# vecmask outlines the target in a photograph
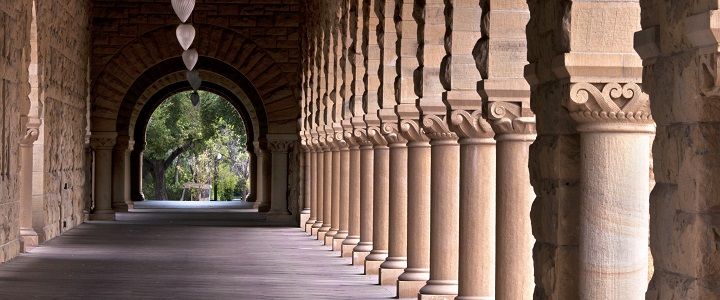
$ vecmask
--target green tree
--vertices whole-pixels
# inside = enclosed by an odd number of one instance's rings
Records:
[[[201,101],[198,108],[193,107],[188,98],[189,93],[181,93],[171,96],[160,105],[153,114],[148,124],[146,137],[147,145],[144,157],[145,174],[153,177],[152,184],[145,185],[146,190],[152,188],[156,199],[178,199],[183,182],[210,183],[215,179],[223,189],[236,190],[235,186],[242,180],[243,171],[232,166],[242,159],[246,140],[245,129],[241,118],[229,102],[215,94],[200,91]],[[215,170],[222,170],[222,176],[216,176]],[[218,152],[224,159],[216,160]]]

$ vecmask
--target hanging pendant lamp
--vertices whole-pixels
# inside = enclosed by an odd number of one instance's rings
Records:
[[[196,35],[195,29],[192,25],[188,24],[182,24],[177,27],[176,36],[180,44],[184,50],[188,50],[192,44],[195,38],[195,33]]]
[[[188,71],[186,77],[191,86],[195,91],[199,90],[200,87],[202,82],[199,72],[196,70],[191,70],[193,71]]]
[[[199,95],[197,91],[196,91],[190,94],[190,96],[191,103],[192,103],[194,107],[197,107],[200,101],[200,99]]]
[[[184,52],[182,56],[184,64],[188,70],[188,71],[192,71],[194,68],[198,60],[199,56],[198,52],[194,49],[189,49]]]
[[[195,0],[172,0],[172,5],[175,12],[182,22],[185,23],[191,15],[195,5]]]

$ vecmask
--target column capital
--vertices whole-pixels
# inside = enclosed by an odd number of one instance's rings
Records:
[[[383,135],[382,132],[381,128],[377,126],[371,126],[367,128],[367,135],[369,139],[374,146],[387,146],[388,142]]]
[[[430,140],[425,133],[423,129],[417,120],[400,120],[400,130],[406,140],[407,139],[410,143],[415,142],[429,142]]]
[[[92,132],[90,139],[90,145],[93,149],[98,150],[113,150],[114,146],[116,143],[117,136],[117,132]]]
[[[359,146],[358,140],[354,134],[354,130],[353,129],[349,129],[349,130],[344,131],[344,139],[349,149],[357,149]]]
[[[613,82],[607,83],[595,83],[582,82],[570,84],[570,95],[564,104],[575,121],[579,122],[578,131],[610,131],[633,132],[654,132],[654,122],[650,111],[648,95],[642,92],[641,88],[636,82],[622,83]]]
[[[493,102],[488,104],[488,118],[493,129],[497,135],[514,134],[537,134],[535,116],[524,114],[523,111],[522,103],[504,102]]]
[[[450,119],[454,132],[462,139],[485,139],[494,137],[494,132],[491,126],[482,116],[482,111],[479,109],[474,111],[460,110],[456,110],[452,111]]]
[[[21,138],[19,142],[21,145],[28,146],[32,145],[39,137],[40,133],[39,128],[42,123],[42,120],[34,118],[28,118],[28,121],[26,125],[26,131],[25,135]]]
[[[427,137],[431,140],[457,140],[458,138],[457,134],[449,129],[448,123],[446,122],[445,117],[441,118],[440,116],[436,115],[425,115],[423,118],[423,129],[425,130]]]
[[[389,145],[404,145],[408,143],[408,141],[402,134],[399,127],[399,123],[384,123],[381,127],[381,131],[385,139]]]
[[[123,152],[128,151],[132,151],[134,147],[135,141],[131,140],[132,139],[128,136],[117,136],[115,144],[113,148],[113,151],[119,151]]]
[[[354,136],[357,143],[362,147],[369,147],[373,146],[373,144],[367,133],[367,129],[363,128],[356,128],[353,133]]]
[[[269,141],[268,143],[268,147],[271,153],[287,153],[294,143],[294,141],[288,140],[275,140],[273,141]]]

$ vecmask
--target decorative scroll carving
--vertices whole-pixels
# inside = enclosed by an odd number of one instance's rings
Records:
[[[349,130],[344,132],[344,139],[350,149],[355,149],[360,146],[352,130]]]
[[[649,99],[648,95],[643,93],[639,85],[635,83],[628,83],[624,85],[617,83],[608,83],[603,86],[601,90],[593,84],[587,83],[576,83],[571,86],[570,95],[570,99],[566,105],[572,117],[577,121],[581,123],[595,122],[628,123],[651,123],[653,122],[649,107]]]
[[[368,137],[367,132],[365,129],[355,129],[353,133],[354,137],[357,142],[361,147],[366,146],[372,146],[373,144],[370,138]]]
[[[427,137],[433,140],[458,140],[458,135],[450,130],[447,122],[436,115],[428,115],[423,118],[423,127],[425,130]]]
[[[381,129],[375,126],[371,126],[367,128],[367,134],[368,138],[372,143],[373,145],[380,146],[385,146],[389,143],[388,142],[383,135]]]
[[[492,127],[486,120],[482,118],[482,111],[478,110],[471,112],[464,110],[456,110],[451,113],[451,123],[459,137],[464,138],[492,138],[494,134]]]
[[[20,142],[21,145],[32,145],[39,137],[39,128],[27,128],[26,133],[21,139]]]
[[[305,133],[301,133],[300,143],[300,147],[303,153],[304,152],[311,152],[311,147],[307,138],[305,135]]]
[[[111,150],[113,149],[116,142],[116,138],[92,138],[91,136],[90,143],[91,147],[96,150]]]
[[[535,117],[522,117],[522,104],[509,102],[494,102],[489,104],[488,109],[488,115],[492,126],[496,134],[536,134]]]
[[[386,123],[381,126],[381,131],[384,137],[388,144],[405,144],[409,141],[403,137],[399,129],[398,124],[392,123]]]
[[[268,147],[271,153],[288,153],[290,148],[294,143],[294,141],[269,141],[268,143]]]
[[[336,147],[342,150],[348,148],[348,144],[345,140],[344,133],[344,131],[335,131],[334,134],[334,138]]]
[[[403,135],[408,141],[413,142],[429,142],[429,139],[425,133],[423,128],[420,127],[419,123],[413,120],[402,120],[400,123],[400,130]]]

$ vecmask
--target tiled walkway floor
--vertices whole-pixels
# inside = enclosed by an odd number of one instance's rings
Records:
[[[88,222],[15,259],[0,266],[0,299],[342,299],[390,299],[395,293],[375,283],[377,279],[362,275],[362,268],[350,266],[350,259],[343,258],[309,237],[300,228],[273,227],[264,222],[264,217],[242,202],[215,203],[146,201],[138,204],[134,212],[117,214],[117,222]]]

